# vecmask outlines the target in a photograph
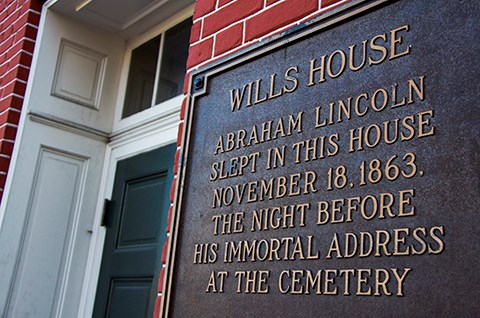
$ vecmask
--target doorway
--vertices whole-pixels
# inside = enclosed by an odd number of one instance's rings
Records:
[[[167,223],[167,217],[170,204],[169,191],[173,176],[173,162],[176,146],[174,144],[119,161],[116,170],[113,187],[112,198],[106,205],[103,223],[106,228],[106,236],[95,301],[93,317],[152,317],[154,305],[157,294],[156,288],[161,267],[161,255],[166,236],[165,230]]]

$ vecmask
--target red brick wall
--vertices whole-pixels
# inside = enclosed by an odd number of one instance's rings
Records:
[[[197,0],[193,21],[190,52],[187,67],[190,69],[209,62],[214,59],[225,56],[237,50],[248,46],[260,40],[292,27],[299,23],[304,22],[350,0]]]
[[[197,0],[194,12],[189,54],[187,65],[187,74],[185,81],[184,94],[188,92],[189,82],[189,72],[198,67],[203,66],[213,61],[227,56],[262,40],[322,14],[331,9],[347,3],[352,0]],[[177,174],[179,159],[181,155],[181,142],[184,124],[186,101],[186,97],[182,105],[180,117],[181,121],[179,127],[174,170]],[[154,317],[158,317],[160,308],[161,296],[165,272],[165,268],[163,266],[158,284],[158,295],[155,307]],[[163,249],[162,260],[164,265],[169,252],[168,247],[169,235]],[[176,179],[174,179],[171,189],[170,198],[173,203],[176,189]],[[169,224],[166,229],[169,234],[172,208],[169,209]]]
[[[2,197],[15,139],[28,78],[40,16],[42,4],[40,0],[0,0],[0,202]]]

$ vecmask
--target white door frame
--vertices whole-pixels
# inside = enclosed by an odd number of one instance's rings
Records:
[[[103,212],[104,200],[111,198],[117,162],[124,159],[158,148],[171,144],[176,142],[179,117],[179,106],[178,111],[164,118],[160,124],[153,130],[149,133],[140,135],[135,138],[111,143],[107,147],[106,156],[97,204],[96,214],[94,223],[92,239],[82,293],[79,309],[78,317],[91,317],[95,300],[95,297],[103,252],[106,229],[100,225]]]
[[[110,138],[111,142],[107,144],[104,165],[96,211],[91,243],[78,314],[79,318],[92,316],[105,239],[106,229],[101,224],[105,199],[111,199],[117,162],[121,160],[177,142],[178,126],[180,119],[180,108],[184,97],[181,95],[127,118],[121,120],[122,108],[124,102],[131,52],[134,48],[189,17],[193,14],[194,5],[192,5],[159,26],[140,36],[128,41],[118,93],[112,134]]]

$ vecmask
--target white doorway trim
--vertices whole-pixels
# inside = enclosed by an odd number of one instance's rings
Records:
[[[126,138],[122,138],[107,145],[105,160],[96,210],[90,249],[80,303],[78,317],[91,317],[92,315],[98,279],[103,252],[103,247],[106,233],[105,228],[101,226],[101,220],[103,212],[104,200],[111,198],[116,167],[118,161],[124,159],[158,148],[174,143],[177,139],[177,133],[179,118],[180,105],[178,105],[176,112],[171,114],[166,117],[161,119],[150,127],[148,126],[138,130],[135,134]]]
[[[180,109],[184,96],[180,95],[144,111],[123,119],[121,117],[124,101],[131,54],[132,50],[143,42],[147,41],[193,15],[194,5],[191,5],[150,30],[127,40],[116,100],[112,132],[109,136],[109,142],[106,146],[105,158],[103,164],[102,173],[100,177],[100,186],[96,204],[94,220],[85,273],[83,280],[82,289],[77,317],[82,318],[92,317],[105,240],[106,230],[101,224],[104,209],[105,199],[111,199],[112,194],[117,162],[176,142],[178,133],[178,125],[180,121]]]
[[[180,119],[180,111],[183,95],[175,97],[159,105],[155,105],[151,108],[123,119],[121,117],[125,95],[131,51],[139,45],[192,15],[194,6],[192,5],[153,29],[135,38],[128,40],[119,85],[113,127],[113,132],[110,136],[110,141],[107,145],[99,194],[96,205],[95,218],[92,233],[92,237],[82,290],[78,314],[77,318],[86,318],[92,316],[101,264],[106,231],[101,225],[105,200],[111,198],[117,163],[118,161],[177,142],[178,126]]]

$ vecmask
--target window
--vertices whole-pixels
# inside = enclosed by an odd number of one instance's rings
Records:
[[[187,19],[154,38],[136,48],[132,51],[126,89],[125,102],[123,109],[122,118],[125,118],[168,100],[182,93],[184,77],[186,72],[186,65],[188,54],[190,31],[192,24],[191,19]]]

